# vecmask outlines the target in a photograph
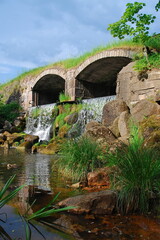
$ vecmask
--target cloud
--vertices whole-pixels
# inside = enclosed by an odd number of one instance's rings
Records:
[[[5,63],[8,68],[10,65],[14,75],[18,68],[24,68],[28,69],[54,62],[62,59],[76,56],[84,53],[99,45],[103,45],[112,39],[111,35],[106,29],[109,23],[117,21],[124,11],[127,0],[120,1],[104,0],[46,0],[0,0],[0,27],[1,31],[0,46],[0,65],[4,66]],[[148,5],[147,11],[153,9],[157,1],[158,0],[146,1]],[[152,32],[157,31],[158,27],[155,22],[152,28]],[[134,2],[134,0],[129,1]]]

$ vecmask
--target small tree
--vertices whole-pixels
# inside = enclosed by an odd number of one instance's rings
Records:
[[[139,41],[144,44],[144,42],[150,38],[149,33],[149,25],[154,22],[154,21],[156,17],[151,14],[139,13],[142,8],[147,5],[145,3],[135,2],[133,3],[127,3],[126,5],[126,9],[123,15],[120,20],[114,23],[108,25],[110,26],[106,29],[110,31],[110,32],[113,37],[118,37],[119,39],[123,39],[127,34],[127,36],[131,36],[133,37],[133,41],[137,42]],[[160,2],[156,5],[156,9],[158,10]]]

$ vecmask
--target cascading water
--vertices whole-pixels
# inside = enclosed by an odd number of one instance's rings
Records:
[[[47,142],[50,138],[50,136],[52,125],[52,109],[54,108],[55,104],[48,104],[46,105],[39,106],[37,107],[33,107],[29,109],[26,124],[26,128],[25,132],[28,134],[39,136],[39,140],[47,140]]]
[[[39,136],[40,141],[41,140],[48,140],[50,139],[50,135],[53,123],[52,115],[52,111],[55,105],[56,104],[49,104],[40,106],[36,107],[33,107],[29,109],[28,116],[26,123],[26,133]],[[79,112],[79,116],[77,121],[73,126],[69,132],[68,137],[73,137],[81,135],[84,131],[85,127],[85,125],[91,121],[94,121],[101,122],[102,118],[102,111],[105,104],[110,101],[114,100],[117,96],[107,96],[105,97],[95,98],[84,100],[82,102],[83,109]],[[74,132],[75,134],[72,133]]]
[[[83,107],[81,111],[79,113],[78,120],[74,125],[70,131],[69,133],[69,137],[74,137],[75,134],[80,135],[84,132],[86,124],[90,122],[91,121],[101,122],[102,120],[102,118],[103,108],[106,103],[116,99],[116,95],[112,95],[114,96],[109,96],[96,98],[88,99],[82,101]]]

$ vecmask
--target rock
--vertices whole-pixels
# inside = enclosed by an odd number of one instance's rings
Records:
[[[111,126],[108,127],[113,134],[114,134],[114,136],[118,138],[119,136],[120,138],[120,131],[119,133],[118,123],[119,117],[117,117],[113,122]]]
[[[121,137],[129,136],[130,131],[129,130],[130,118],[131,116],[128,111],[125,111],[121,113],[118,120],[118,127],[120,134]]]
[[[80,188],[81,187],[81,183],[79,181],[78,183],[73,184],[72,183],[71,188]]]
[[[108,214],[108,215],[112,214],[114,209],[115,209],[117,196],[115,192],[110,190],[104,190],[106,191],[95,192],[68,198],[58,203],[59,208],[60,207],[65,207],[70,206],[77,207],[68,211],[75,213],[76,214],[90,213],[91,214]]]
[[[131,108],[131,114],[134,120],[138,121],[136,122],[140,122],[142,121],[147,117],[148,117],[152,115],[160,114],[160,104],[159,106],[156,102],[152,102],[148,100],[142,100],[140,101]]]
[[[107,167],[103,168],[100,168],[93,172],[89,172],[87,175],[88,185],[89,187],[98,186],[109,186],[109,168]]]
[[[32,144],[33,145],[39,141],[39,137],[34,135],[26,134],[24,137],[24,141],[27,142],[31,142]]]
[[[8,141],[6,140],[4,143],[3,147],[6,149],[9,149],[10,147],[10,145]]]
[[[10,130],[12,126],[12,125],[9,121],[5,120],[5,122],[3,128],[5,131],[9,131],[10,133]]]
[[[15,133],[8,135],[7,138],[8,141],[11,146],[14,142],[19,142],[23,139],[24,139],[25,134],[23,133]]]
[[[33,145],[34,144],[30,141],[26,141],[22,143],[18,146],[17,145],[17,149],[18,149],[26,151],[31,149]]]
[[[145,119],[139,124],[141,132],[144,138],[146,138],[150,136],[151,133],[152,135],[152,132],[160,130],[160,115],[151,115],[151,116]]]
[[[78,114],[79,113],[75,112],[71,114],[66,117],[65,118],[64,120],[67,124],[72,125],[77,122],[78,118]]]
[[[160,149],[160,130],[156,130],[158,131],[153,131],[148,138],[146,138],[144,142],[144,146],[150,147],[154,147]]]
[[[109,102],[104,106],[103,111],[102,120],[102,124],[106,126],[107,127],[113,124],[113,121],[124,111],[128,111],[129,109],[125,102],[121,100],[114,100],[110,102]]]
[[[86,126],[85,135],[92,138],[96,141],[101,144],[101,143],[104,144],[106,143],[110,145],[116,138],[115,137],[111,131],[106,127],[100,123],[94,122],[89,122]]]

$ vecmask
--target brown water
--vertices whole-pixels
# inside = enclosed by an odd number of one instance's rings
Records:
[[[38,154],[32,154],[20,152],[15,149],[12,149],[8,152],[4,152],[4,148],[0,148],[0,189],[11,175],[16,174],[16,178],[11,186],[10,190],[14,189],[18,186],[24,184],[26,185],[10,203],[0,210],[0,233],[7,233],[11,238],[9,239],[25,239],[24,228],[24,224],[20,219],[18,212],[24,213],[29,205],[36,199],[38,199],[30,211],[32,212],[46,205],[57,193],[61,191],[59,198],[59,200],[63,199],[69,196],[80,194],[81,192],[70,188],[71,180],[62,177],[54,166],[55,156],[51,156]],[[61,213],[43,220],[43,222],[34,222],[34,224],[45,237],[47,240],[54,239],[60,240],[64,239],[105,240],[109,239],[120,240],[160,240],[160,222],[158,218],[139,216],[123,216],[118,215],[110,216],[99,216],[99,217],[91,215],[83,216],[79,216]],[[44,239],[33,227],[32,230],[32,240],[39,240]],[[9,168],[7,164],[16,164],[15,168]],[[0,239],[8,239],[10,238],[2,238],[0,235]],[[7,220],[5,214],[1,213],[7,213]],[[58,230],[54,230],[56,226]]]

